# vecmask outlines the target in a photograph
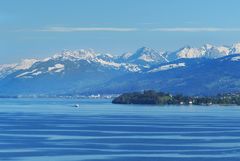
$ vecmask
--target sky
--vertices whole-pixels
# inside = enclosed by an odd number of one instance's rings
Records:
[[[239,10],[240,0],[0,0],[0,64],[18,62],[22,59],[27,58],[44,58],[64,50],[93,49],[97,52],[104,53],[121,54],[127,52],[133,52],[138,48],[145,46],[158,50],[171,51],[184,46],[189,45],[195,47],[199,47],[207,43],[218,45],[230,45],[240,41],[240,14]]]

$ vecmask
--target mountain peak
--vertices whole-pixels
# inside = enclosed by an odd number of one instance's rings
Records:
[[[17,70],[24,70],[29,68],[35,63],[39,61],[40,60],[34,59],[25,59],[21,61],[15,68]]]
[[[189,46],[186,46],[184,47],[179,50],[175,52],[177,57],[180,58],[195,58],[203,56],[203,49],[199,48],[193,48]]]
[[[233,44],[231,48],[231,53],[234,54],[239,54],[240,52],[240,42]]]
[[[214,46],[210,44],[207,44],[203,45],[204,50],[205,49],[208,50],[214,47]]]
[[[50,59],[56,59],[71,60],[87,59],[92,59],[96,57],[98,55],[91,49],[86,49],[88,50],[82,49],[73,51],[69,50],[65,50],[60,53],[56,54],[53,56],[46,59],[45,59],[46,61]]]
[[[139,61],[151,63],[161,63],[168,62],[164,56],[163,57],[162,53],[150,48],[146,47],[141,47],[143,48],[140,48],[133,54],[128,58],[133,62],[134,61]]]
[[[136,52],[148,52],[154,50],[152,49],[144,46],[138,49],[137,50]]]

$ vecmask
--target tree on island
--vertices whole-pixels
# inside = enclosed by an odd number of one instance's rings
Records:
[[[146,90],[142,92],[125,93],[116,98],[112,101],[112,103],[119,104],[157,104],[162,105],[173,104],[177,105],[178,104],[183,104],[187,105],[189,104],[198,105],[202,105],[221,104],[226,105],[231,104],[240,105],[240,94],[235,93],[233,94],[229,94],[213,96],[207,96],[203,97],[191,96],[176,95],[172,95],[168,93],[161,92],[157,92],[153,90]]]

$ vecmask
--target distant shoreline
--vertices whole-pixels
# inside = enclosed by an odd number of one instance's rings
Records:
[[[113,99],[112,103],[115,104],[137,104],[168,105],[205,105],[203,106],[218,105],[231,106],[235,105],[240,106],[240,94],[238,93],[225,94],[214,96],[193,96],[173,95],[168,93],[158,92],[151,90],[148,91],[140,92],[125,93]]]
[[[50,95],[22,95],[18,96],[18,95],[16,96],[0,96],[0,99],[16,99],[27,98],[31,99],[32,97],[32,99],[39,98],[39,99],[44,98],[51,98],[62,99],[60,98],[65,99],[113,99],[117,97],[118,96],[120,95],[115,96],[117,95],[85,95],[87,96],[83,95],[79,96],[80,95],[67,96],[69,95],[64,96]]]

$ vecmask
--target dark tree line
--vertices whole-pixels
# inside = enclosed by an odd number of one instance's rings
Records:
[[[205,97],[197,97],[178,95],[172,95],[168,93],[158,92],[151,90],[148,91],[140,92],[126,93],[121,95],[113,100],[112,103],[119,104],[163,104],[161,105],[168,104],[185,104],[204,105],[219,104],[226,105],[231,104],[240,105],[240,94],[229,94]]]

